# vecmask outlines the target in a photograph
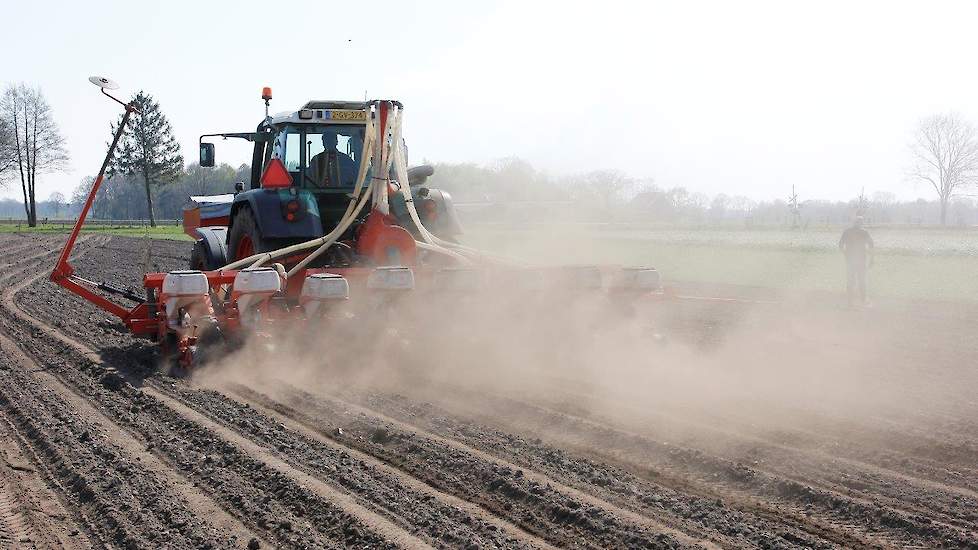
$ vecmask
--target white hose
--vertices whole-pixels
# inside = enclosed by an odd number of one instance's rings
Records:
[[[376,141],[376,137],[372,131],[373,126],[369,119],[365,131],[366,137],[362,149],[356,185],[353,196],[346,212],[334,230],[324,237],[321,245],[302,260],[287,273],[291,276],[303,268],[322,254],[340,237],[357,218],[371,195],[376,180],[372,178],[365,192],[358,196],[360,190],[368,172],[371,158]]]

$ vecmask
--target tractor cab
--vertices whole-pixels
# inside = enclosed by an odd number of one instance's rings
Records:
[[[267,187],[268,182],[261,179],[270,165],[276,159],[282,162],[291,179],[290,185],[302,189],[337,193],[350,192],[355,186],[365,135],[367,106],[362,103],[327,101],[310,101],[296,112],[284,113],[266,119],[258,129],[266,135],[260,143],[256,141],[254,159],[261,159],[256,165],[260,170],[253,170],[252,188]]]
[[[212,167],[216,164],[214,143],[204,140],[215,137],[244,139],[254,143],[250,183],[231,197],[220,199],[226,205],[219,215],[207,218],[203,204],[216,211],[204,196],[185,211],[185,231],[197,240],[191,262],[193,268],[212,270],[253,254],[273,250],[326,235],[338,226],[351,203],[358,182],[369,182],[375,169],[369,158],[362,162],[368,122],[377,118],[369,102],[311,100],[297,110],[269,116],[267,112],[272,90],[265,88],[262,96],[266,103],[266,115],[254,132],[207,134],[200,138],[200,166]],[[398,186],[410,186],[411,197],[426,228],[443,238],[454,240],[462,231],[448,193],[422,186],[434,170],[429,166],[409,168],[407,182],[394,182]],[[405,200],[400,193],[393,193],[390,206],[392,215],[411,227]],[[348,230],[343,240],[354,241],[363,219],[358,219]],[[391,181],[396,180],[392,166]]]

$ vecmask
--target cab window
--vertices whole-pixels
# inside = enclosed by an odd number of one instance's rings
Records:
[[[354,186],[362,153],[364,127],[352,125],[306,125],[287,128],[277,141],[278,146],[285,148],[281,158],[296,182],[302,182],[300,186],[306,188],[350,188]]]

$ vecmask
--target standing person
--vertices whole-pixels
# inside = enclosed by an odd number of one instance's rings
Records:
[[[843,232],[839,242],[839,248],[845,254],[847,270],[847,294],[849,307],[853,306],[858,291],[861,306],[867,304],[866,285],[866,275],[867,265],[872,267],[873,261],[874,243],[867,230],[863,228],[863,216],[857,216],[852,225]]]

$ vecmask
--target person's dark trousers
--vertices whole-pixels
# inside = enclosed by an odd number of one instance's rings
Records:
[[[858,298],[860,304],[866,304],[866,262],[864,258],[852,258],[846,260],[847,266],[847,293],[849,306],[852,306]]]

